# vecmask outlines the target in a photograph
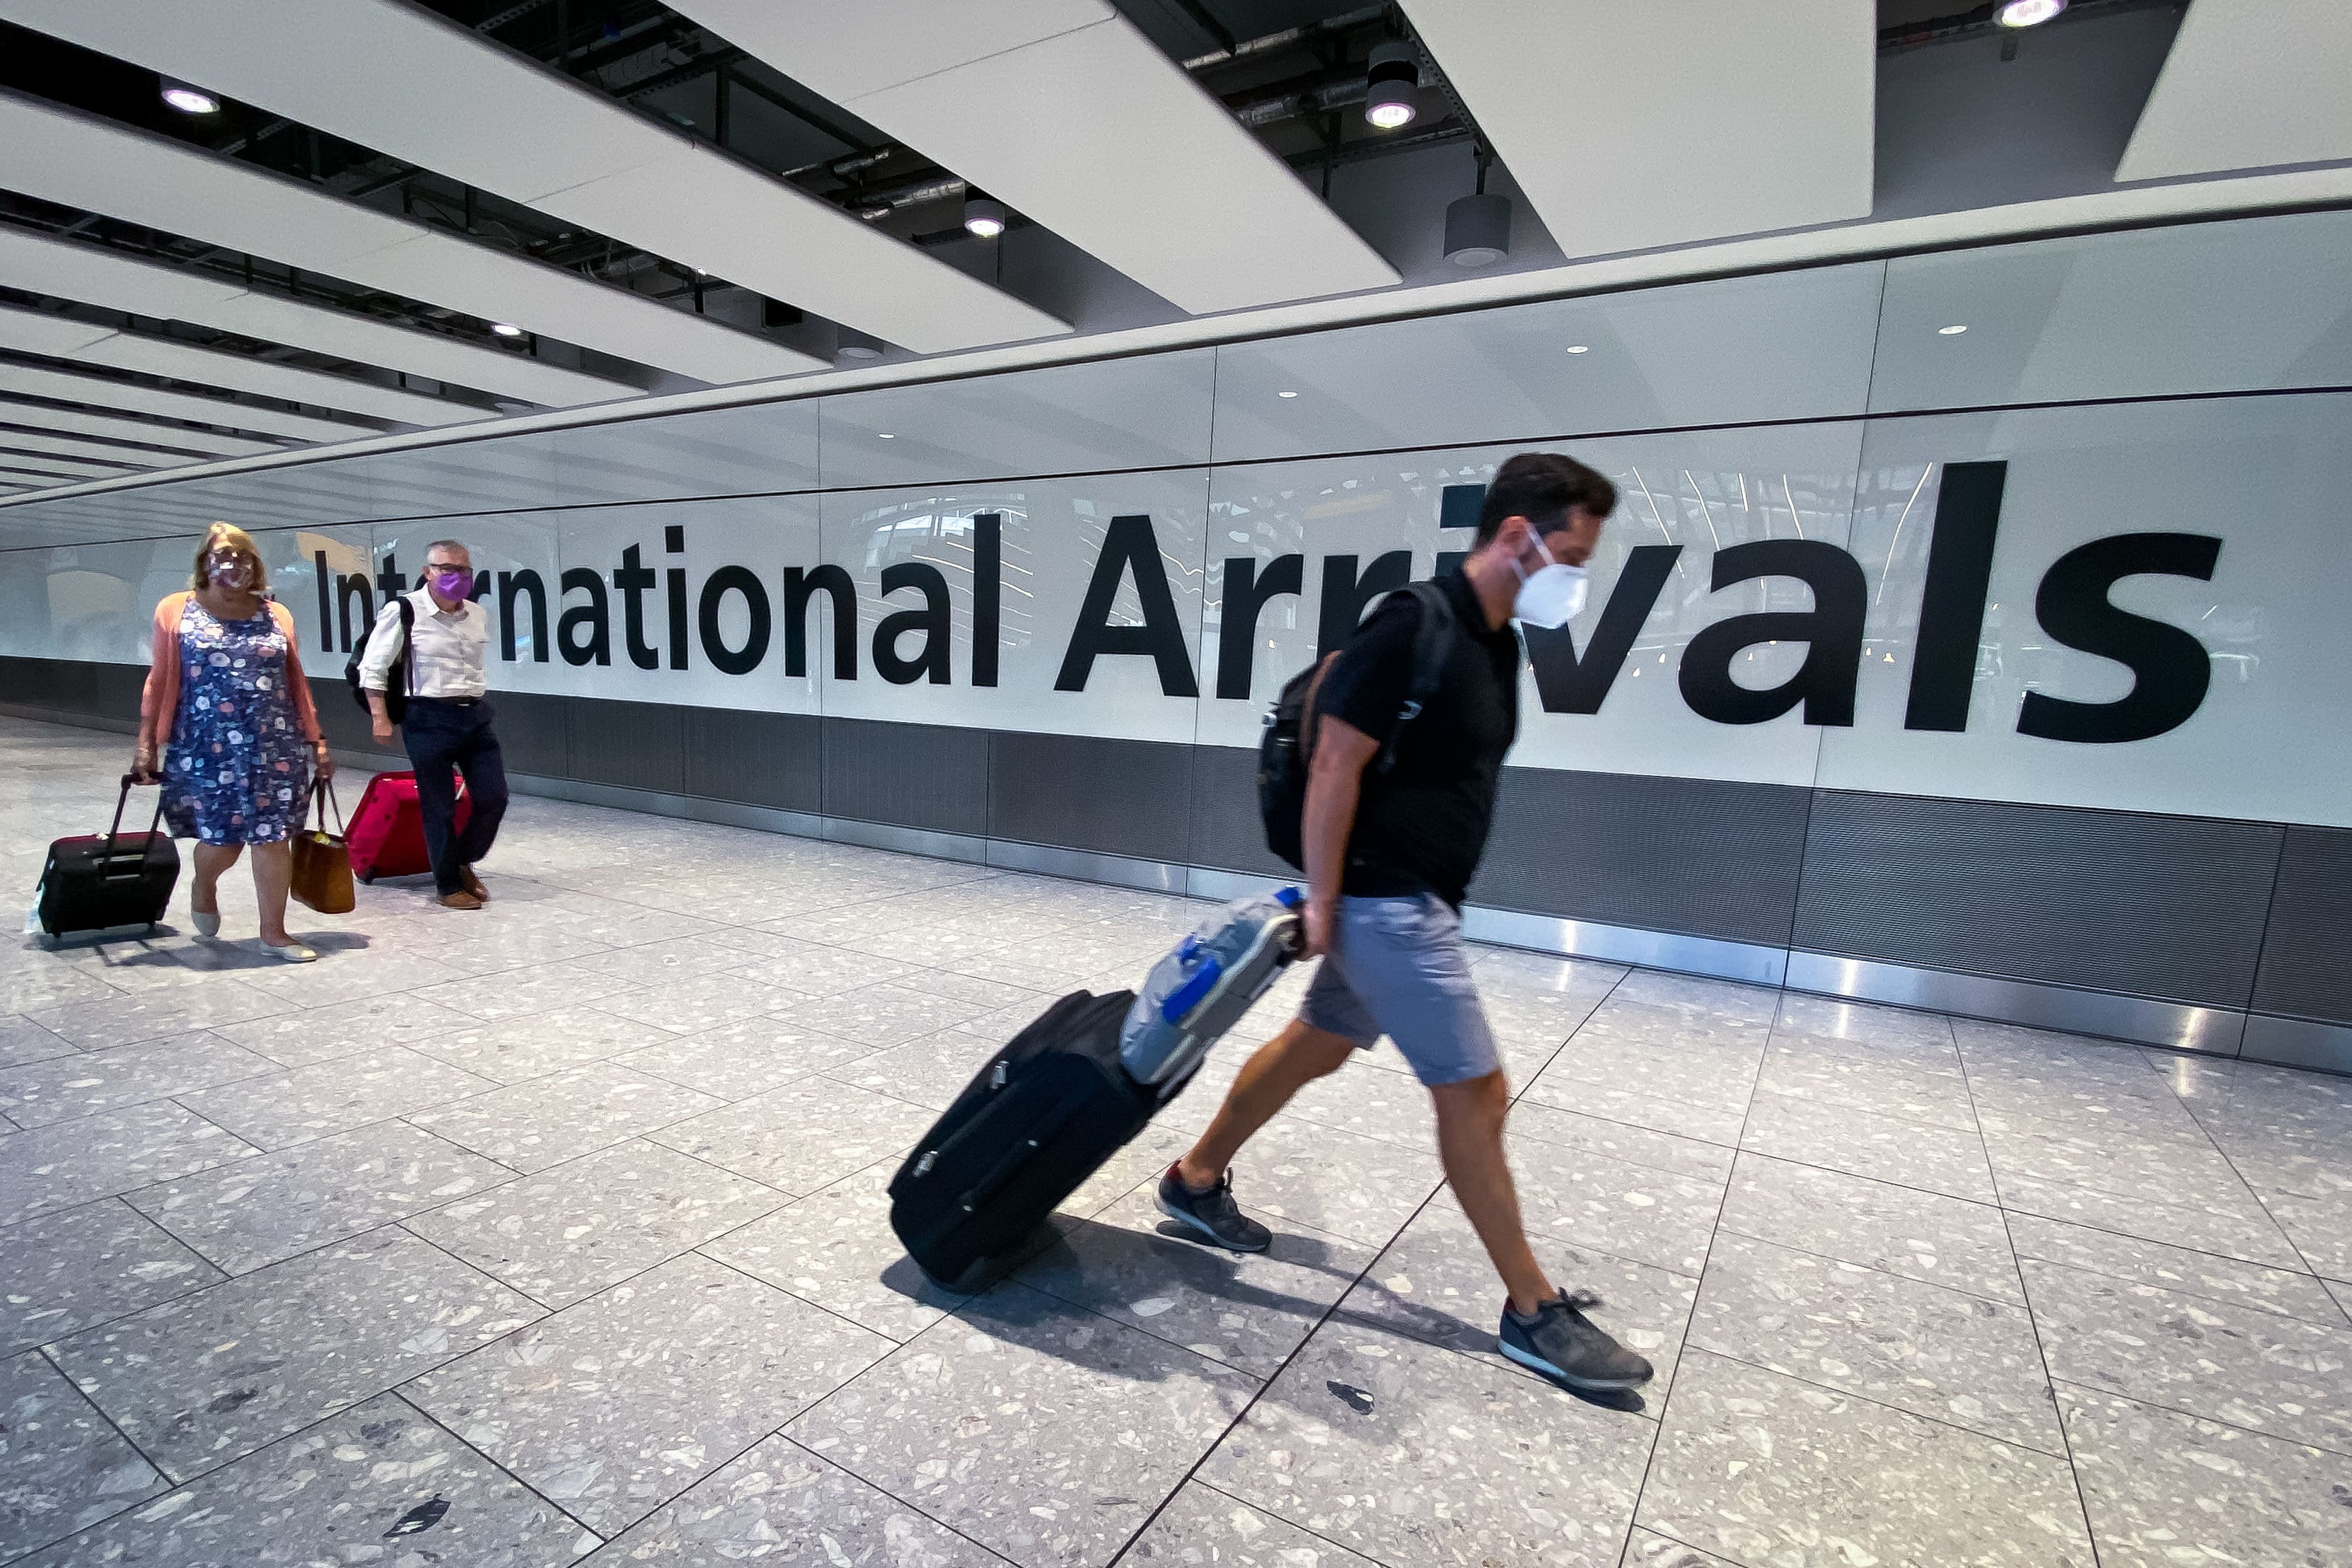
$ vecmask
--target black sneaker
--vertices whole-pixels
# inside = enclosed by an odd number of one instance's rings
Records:
[[[1198,1233],[1197,1239],[1213,1245],[1241,1252],[1263,1252],[1270,1246],[1272,1232],[1243,1214],[1233,1199],[1230,1170],[1207,1192],[1194,1192],[1184,1182],[1172,1164],[1162,1176],[1157,1193],[1157,1205],[1160,1211]]]
[[[1533,1322],[1523,1322],[1507,1302],[1501,1320],[1498,1348],[1505,1356],[1574,1391],[1588,1393],[1622,1392],[1650,1382],[1654,1371],[1648,1360],[1627,1349],[1586,1317],[1585,1312],[1601,1305],[1598,1297],[1582,1291],[1559,1294],[1540,1305]]]

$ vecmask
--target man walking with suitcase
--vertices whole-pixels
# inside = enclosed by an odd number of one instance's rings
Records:
[[[509,798],[501,750],[492,727],[493,711],[486,699],[487,616],[471,600],[473,575],[469,552],[461,542],[443,539],[428,547],[422,585],[409,595],[413,632],[404,640],[399,598],[388,599],[376,619],[361,667],[361,685],[367,695],[376,740],[390,741],[394,728],[384,695],[394,664],[405,657],[408,684],[402,737],[416,778],[419,811],[440,904],[454,909],[480,909],[489,895],[474,869],[493,845]],[[453,772],[463,775],[471,813],[462,831],[455,826],[457,798]]]
[[[1517,732],[1520,648],[1510,621],[1555,629],[1582,607],[1584,566],[1617,499],[1610,480],[1564,455],[1520,454],[1503,463],[1485,497],[1475,547],[1461,569],[1439,581],[1454,622],[1434,688],[1424,704],[1412,703],[1416,633],[1425,611],[1412,594],[1391,594],[1326,669],[1310,707],[1311,756],[1301,833],[1310,892],[1305,913],[1306,952],[1324,959],[1296,1019],[1247,1061],[1207,1132],[1160,1179],[1158,1206],[1208,1243],[1244,1252],[1265,1249],[1271,1232],[1239,1210],[1229,1166],[1244,1143],[1305,1086],[1388,1034],[1433,1097],[1445,1176],[1495,1264],[1507,1294],[1498,1330],[1502,1354],[1571,1388],[1591,1393],[1627,1390],[1649,1381],[1653,1368],[1584,1316],[1594,1299],[1557,1290],[1533,1257],[1502,1141],[1510,1092],[1473,982],[1457,915],[1487,838],[1502,760]]]

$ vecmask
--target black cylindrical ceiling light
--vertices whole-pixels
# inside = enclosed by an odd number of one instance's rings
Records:
[[[1482,193],[1456,199],[1447,206],[1444,229],[1444,256],[1450,263],[1464,269],[1489,266],[1507,256],[1512,212],[1510,199],[1500,194]]]
[[[962,226],[973,236],[987,239],[998,238],[1008,226],[1009,215],[1004,206],[992,198],[974,193],[967,195],[963,208]]]
[[[1378,130],[1395,130],[1411,122],[1418,114],[1417,92],[1419,73],[1417,51],[1412,44],[1391,41],[1376,46],[1371,52],[1367,72],[1368,90],[1363,110],[1367,121]]]

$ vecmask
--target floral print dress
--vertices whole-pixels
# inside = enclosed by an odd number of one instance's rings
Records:
[[[226,622],[215,617],[191,595],[180,622],[180,702],[163,771],[165,819],[173,836],[220,845],[285,841],[299,823],[307,803],[310,751],[299,725],[288,688],[288,641],[266,601],[252,618]]]

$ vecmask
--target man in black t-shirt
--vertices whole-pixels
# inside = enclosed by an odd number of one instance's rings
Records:
[[[1246,1062],[1210,1128],[1160,1179],[1158,1206],[1209,1243],[1245,1252],[1265,1249],[1271,1232],[1242,1213],[1232,1196],[1230,1163],[1242,1145],[1300,1089],[1388,1034],[1433,1096],[1446,1177],[1498,1270],[1508,1297],[1500,1319],[1499,1347],[1507,1356],[1580,1392],[1625,1391],[1649,1380],[1653,1368],[1585,1316],[1596,1299],[1558,1291],[1532,1255],[1502,1141],[1510,1092],[1471,977],[1458,913],[1488,836],[1502,761],[1516,734],[1521,649],[1510,621],[1556,628],[1582,605],[1582,569],[1617,498],[1611,481],[1563,455],[1521,454],[1502,464],[1484,499],[1475,546],[1459,571],[1440,580],[1453,622],[1439,684],[1420,712],[1408,712],[1416,636],[1425,609],[1409,593],[1390,595],[1330,664],[1314,695],[1311,764],[1301,831],[1310,890],[1305,914],[1307,952],[1324,957],[1297,1019]]]

